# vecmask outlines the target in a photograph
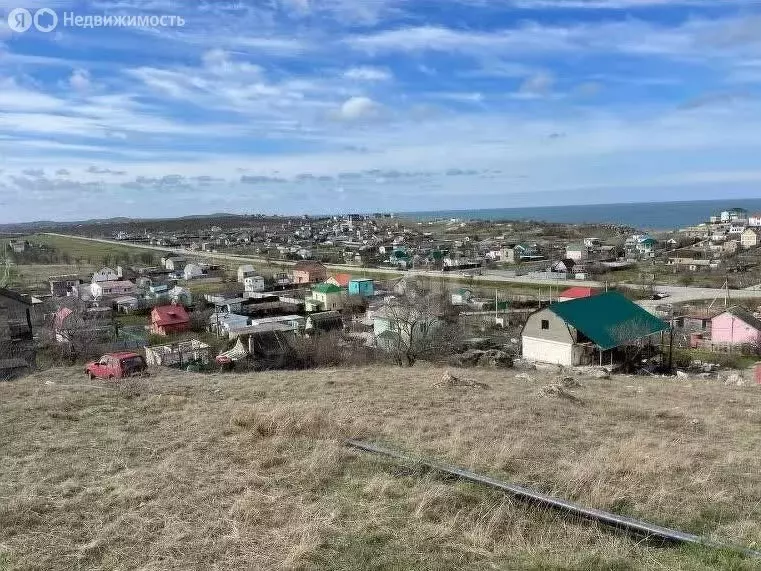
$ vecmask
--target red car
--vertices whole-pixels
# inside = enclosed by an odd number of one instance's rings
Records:
[[[85,372],[91,378],[115,379],[138,375],[146,374],[147,366],[145,360],[142,356],[136,353],[128,352],[105,354],[97,361],[88,363],[85,368]]]

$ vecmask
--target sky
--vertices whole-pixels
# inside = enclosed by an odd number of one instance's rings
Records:
[[[213,1],[129,0],[0,0],[0,223],[40,220],[77,220],[118,216],[157,217],[219,212],[301,214],[484,208],[760,197],[761,188],[761,2],[754,0],[226,0]],[[18,30],[17,8],[29,10],[43,29],[58,21],[51,31]],[[90,17],[107,17],[108,26],[83,27]]]

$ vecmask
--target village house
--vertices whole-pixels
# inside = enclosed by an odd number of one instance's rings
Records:
[[[740,243],[743,249],[747,249],[754,248],[759,246],[759,235],[761,231],[758,227],[747,227],[743,232],[740,237]]]
[[[674,266],[678,268],[685,267],[691,271],[696,271],[702,268],[718,268],[721,262],[703,252],[698,250],[688,250],[684,249],[675,251],[674,254],[667,259],[667,265]]]
[[[346,273],[340,273],[332,276],[326,280],[326,283],[332,284],[339,287],[344,288],[348,288],[349,284],[351,280],[351,275]]]
[[[261,292],[265,291],[266,287],[264,277],[259,275],[251,275],[244,277],[243,281],[244,287],[244,292],[248,293]]]
[[[572,273],[577,265],[573,259],[565,259],[558,261],[551,264],[550,269],[551,272],[560,273]]]
[[[24,240],[11,240],[9,243],[12,251],[15,253],[22,253],[26,250],[27,242]]]
[[[113,300],[113,303],[118,313],[131,313],[139,308],[139,301],[138,297],[129,295],[131,296],[124,296],[118,297]]]
[[[748,218],[748,226],[753,227],[761,227],[761,213],[753,213],[755,214],[751,214]]]
[[[121,296],[134,293],[136,289],[135,284],[130,281],[119,280],[115,281],[100,281],[91,283],[90,288],[91,295],[96,299],[109,296]]]
[[[430,314],[410,308],[396,306],[393,300],[371,314],[373,329],[373,334],[376,346],[385,351],[394,351],[410,346],[410,344],[423,345],[435,336],[445,322],[439,316]]]
[[[606,363],[614,358],[614,349],[631,343],[646,342],[649,337],[667,330],[670,326],[617,292],[609,292],[553,304],[532,314],[528,319],[522,331],[522,356],[530,360],[567,366],[574,366]]]
[[[177,256],[170,256],[164,259],[164,269],[175,272],[182,272],[187,264],[187,260],[183,257]]]
[[[84,282],[78,275],[64,275],[62,276],[53,276],[49,278],[50,290],[50,294],[54,297],[67,297],[73,295],[73,289]]]
[[[540,261],[545,259],[545,256],[540,253],[539,248],[537,244],[530,244],[520,243],[509,249],[508,252],[507,261],[510,263],[530,261]]]
[[[110,282],[119,281],[119,276],[115,270],[105,267],[100,270],[94,273],[92,277],[92,283],[101,282]]]
[[[575,261],[580,261],[584,260],[588,258],[588,250],[585,245],[577,244],[568,244],[566,247],[566,258]]]
[[[732,222],[738,220],[748,220],[748,211],[743,208],[733,208],[728,210],[721,213],[721,222]]]
[[[644,257],[653,257],[658,242],[653,238],[647,235],[633,235],[626,240],[625,245],[626,254]]]
[[[727,231],[728,236],[732,236],[739,237],[745,230],[747,226],[743,221],[738,221],[731,224]]]
[[[601,248],[602,244],[600,239],[596,237],[588,237],[584,239],[584,245],[589,249],[596,249]]]
[[[184,332],[190,330],[190,319],[188,314],[184,307],[180,305],[174,304],[170,305],[154,307],[151,313],[150,333],[164,336],[172,334]]]
[[[452,305],[467,305],[471,301],[473,297],[473,293],[470,289],[460,288],[451,294],[451,301]]]
[[[347,291],[344,289],[333,284],[324,283],[313,286],[311,296],[305,299],[305,304],[306,310],[311,312],[318,311],[339,310],[343,309],[345,303]]]
[[[711,343],[719,345],[734,346],[749,345],[757,347],[761,341],[761,321],[746,309],[739,307],[731,307],[711,320]]]
[[[354,278],[349,281],[348,290],[349,295],[354,296],[359,296],[369,298],[374,296],[374,280],[369,278]]]
[[[32,303],[31,299],[16,292],[5,288],[0,288],[0,344],[4,344],[12,341],[31,341],[33,337],[33,332],[31,314]],[[1,350],[0,357],[4,356]]]
[[[253,266],[248,264],[238,266],[237,273],[237,281],[240,283],[244,283],[245,278],[256,276],[257,272]]]
[[[183,270],[184,279],[187,280],[197,279],[203,277],[204,271],[199,264],[190,263],[185,266]]]
[[[325,281],[327,277],[327,272],[325,267],[322,263],[314,261],[298,261],[293,268],[293,283],[298,284],[310,284]]]
[[[721,255],[730,255],[734,254],[739,250],[740,246],[740,242],[736,239],[731,239],[733,240],[728,240],[722,244],[721,249]]]
[[[343,322],[341,314],[338,311],[332,310],[309,314],[306,319],[304,330],[306,335],[309,336],[321,333],[325,333],[338,330],[339,332],[343,327]]]
[[[192,292],[188,289],[180,286],[176,286],[167,292],[168,297],[171,302],[182,305],[188,307],[192,305],[193,299]]]

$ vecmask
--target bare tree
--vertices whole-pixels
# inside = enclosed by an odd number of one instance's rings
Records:
[[[381,336],[381,343],[399,366],[413,366],[418,359],[423,358],[431,359],[450,355],[452,348],[462,339],[462,331],[457,318],[457,312],[444,292],[439,293],[433,292],[420,283],[416,283],[414,287],[408,287],[405,292],[388,301],[383,312],[385,318],[388,322],[388,328]]]
[[[118,324],[112,317],[105,319],[91,316],[82,302],[77,302],[61,308],[53,317],[49,330],[49,342],[57,344],[60,350],[72,363],[80,359],[95,356],[103,343],[111,341],[118,336]]]

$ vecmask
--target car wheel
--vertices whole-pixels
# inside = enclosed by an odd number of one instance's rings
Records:
[[[87,374],[90,381],[93,381],[95,378],[94,374],[90,371],[87,371]]]

